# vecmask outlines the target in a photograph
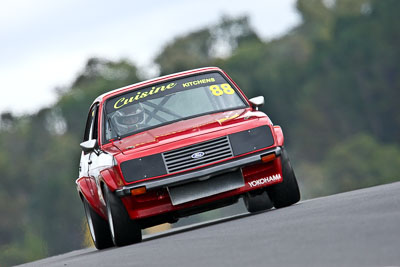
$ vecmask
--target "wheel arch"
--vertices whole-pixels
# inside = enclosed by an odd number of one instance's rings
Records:
[[[117,176],[112,169],[106,169],[102,171],[101,170],[100,175],[101,177],[99,183],[100,181],[100,187],[104,197],[104,190],[103,186],[108,186],[109,189],[113,192],[120,186],[117,184],[123,185],[120,180]]]
[[[98,198],[97,197],[97,201],[94,195],[95,192],[93,191],[85,180],[86,179],[81,179],[77,181],[78,193],[79,196],[83,203],[84,200],[88,201],[87,202],[93,210],[103,218],[106,219],[106,218],[103,211],[99,208]]]
[[[273,128],[276,140],[277,146],[283,146],[284,144],[284,137],[283,132],[281,126],[275,125],[277,126],[273,126]]]

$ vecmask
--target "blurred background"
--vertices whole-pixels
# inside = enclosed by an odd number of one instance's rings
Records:
[[[89,106],[96,97],[104,92],[156,76],[204,66],[218,66],[225,70],[238,84],[248,97],[265,96],[266,103],[262,110],[268,114],[274,123],[282,126],[285,136],[285,143],[298,178],[303,199],[312,198],[400,180],[400,24],[398,18],[400,11],[400,0],[316,0],[254,1],[206,1],[188,5],[178,0],[168,2],[156,1],[129,4],[118,1],[106,5],[93,1],[54,2],[41,0],[37,1],[9,1],[0,13],[1,61],[0,65],[1,97],[0,110],[0,266],[13,265],[89,246],[83,208],[76,191],[75,182],[77,178],[80,153],[79,147]],[[193,223],[243,212],[242,202],[235,206],[195,216],[177,224]]]

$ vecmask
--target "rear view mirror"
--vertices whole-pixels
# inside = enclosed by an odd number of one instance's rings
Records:
[[[257,109],[262,106],[265,102],[264,100],[264,96],[259,96],[257,97],[256,97],[249,99],[250,102],[253,107],[255,107],[255,110],[259,110]]]
[[[91,139],[93,140],[89,140],[81,143],[80,146],[85,153],[95,151],[93,150],[97,147],[97,143],[98,144],[96,139]]]

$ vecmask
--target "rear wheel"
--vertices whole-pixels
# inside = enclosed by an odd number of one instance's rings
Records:
[[[96,248],[100,250],[114,246],[111,235],[110,229],[106,220],[105,220],[91,208],[89,204],[85,198],[82,199],[86,216],[88,225],[93,242]]]
[[[281,160],[283,181],[282,183],[277,184],[267,187],[267,192],[275,208],[279,208],[286,207],[298,202],[300,199],[300,193],[295,174],[290,163],[286,150],[282,148]]]
[[[120,198],[118,197],[109,190],[107,186],[104,187],[107,208],[107,212],[109,227],[113,241],[116,246],[124,246],[140,242],[142,239],[141,229],[139,225],[135,220],[131,220]]]
[[[252,213],[267,210],[273,207],[273,205],[270,200],[266,192],[265,191],[261,194],[257,195],[252,195],[249,193],[246,194],[243,199],[245,204],[245,206],[248,212]]]

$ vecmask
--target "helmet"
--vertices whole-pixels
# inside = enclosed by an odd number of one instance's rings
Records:
[[[118,132],[123,135],[124,134],[131,132],[140,128],[144,124],[145,120],[145,114],[144,109],[141,103],[137,103],[132,105],[121,108],[121,110],[116,111],[112,116],[112,118],[114,122],[118,129]]]

